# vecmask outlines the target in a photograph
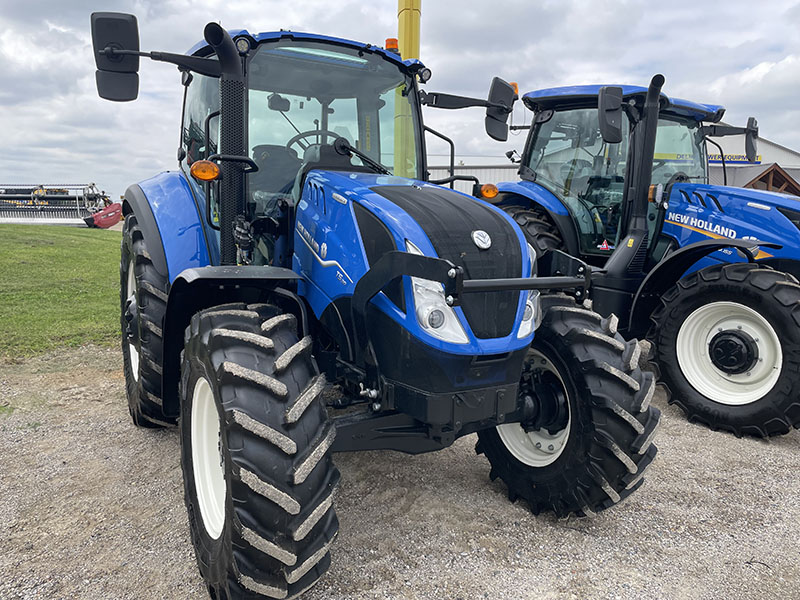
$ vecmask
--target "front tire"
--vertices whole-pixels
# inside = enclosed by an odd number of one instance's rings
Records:
[[[491,465],[490,478],[501,478],[507,487],[510,501],[525,498],[533,512],[552,511],[561,518],[572,513],[582,516],[603,510],[623,500],[643,483],[643,474],[658,451],[652,442],[661,413],[649,404],[654,393],[654,375],[638,368],[639,348],[636,340],[626,342],[616,331],[616,317],[605,318],[578,305],[564,295],[543,297],[544,320],[536,332],[525,366],[539,382],[547,378],[554,385],[560,385],[568,407],[562,428],[556,431],[542,429],[527,431],[517,422],[478,432],[476,451],[485,454]]]
[[[329,550],[338,530],[338,521],[331,501],[339,475],[330,457],[335,431],[320,397],[325,384],[311,356],[311,338],[297,339],[295,316],[280,313],[273,306],[235,304],[215,307],[196,314],[187,328],[182,366],[180,434],[186,504],[197,563],[213,599],[296,597],[315,584],[331,563]]]
[[[526,241],[534,248],[537,258],[552,250],[565,250],[565,245],[561,234],[546,212],[537,207],[531,209],[520,206],[513,205],[500,207],[510,215],[522,230]]]
[[[702,423],[715,430],[727,430],[738,436],[766,437],[788,433],[792,427],[800,427],[800,402],[796,396],[800,385],[800,302],[800,286],[791,275],[749,263],[735,263],[709,267],[682,279],[662,297],[661,305],[652,316],[653,326],[647,335],[654,347],[654,360],[660,369],[661,381],[671,391],[670,402],[678,405],[687,415],[690,421]]]

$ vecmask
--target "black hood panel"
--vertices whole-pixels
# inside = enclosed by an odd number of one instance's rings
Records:
[[[409,214],[422,228],[432,243],[438,255],[465,269],[465,279],[514,278],[522,276],[522,252],[516,232],[504,216],[482,202],[444,188],[401,186],[377,186],[370,189],[387,199]],[[481,339],[504,337],[512,333],[519,297],[519,291],[503,291],[464,294],[461,306],[474,334]],[[491,236],[491,247],[486,250],[478,249],[472,238],[472,231],[482,230]]]

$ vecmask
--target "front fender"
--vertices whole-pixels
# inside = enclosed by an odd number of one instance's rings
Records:
[[[501,206],[506,205],[518,205],[532,209],[537,208],[544,211],[557,228],[566,247],[566,251],[573,256],[580,256],[580,251],[577,233],[574,221],[566,206],[553,193],[539,185],[529,181],[521,181],[519,182],[502,182],[497,184],[499,193],[493,203]]]
[[[683,276],[690,267],[709,254],[724,248],[733,248],[743,253],[749,262],[754,262],[759,246],[780,249],[778,244],[738,239],[721,239],[717,240],[707,240],[688,245],[670,255],[659,263],[647,276],[642,283],[634,299],[628,322],[628,334],[633,337],[640,337],[647,333],[649,318],[657,306],[662,295]]]
[[[148,240],[148,251],[154,256],[159,253],[163,256],[163,267],[171,283],[186,269],[210,265],[209,250],[200,215],[189,185],[184,176],[178,172],[163,172],[130,188],[132,199],[136,196],[135,189],[140,190],[143,197],[136,200],[143,215],[149,212],[160,238],[158,248]],[[140,213],[135,210],[138,218]]]
[[[308,329],[307,317],[304,304],[293,292],[279,288],[280,284],[291,283],[301,278],[298,274],[286,268],[267,266],[207,266],[185,270],[175,278],[170,288],[162,330],[163,339],[162,383],[164,410],[169,414],[177,414],[179,402],[178,395],[178,384],[180,377],[180,356],[184,341],[184,332],[196,312],[214,306],[235,302],[254,303],[263,302],[266,295],[277,295],[288,299],[295,308],[304,331]]]

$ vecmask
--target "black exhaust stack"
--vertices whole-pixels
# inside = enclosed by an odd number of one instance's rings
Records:
[[[612,313],[619,315],[629,314],[633,298],[644,276],[648,249],[648,228],[647,224],[648,194],[650,185],[660,105],[661,89],[665,80],[663,75],[657,74],[651,80],[640,117],[630,132],[628,162],[625,179],[628,184],[624,191],[621,230],[616,249],[606,263],[603,274],[593,278],[593,298],[595,310],[606,316]]]
[[[242,61],[231,37],[218,23],[207,23],[204,32],[204,38],[215,51],[221,67],[220,84],[220,134],[218,154],[226,156],[247,156],[245,145],[245,90],[243,66]],[[233,235],[233,224],[237,216],[244,213],[244,163],[227,160],[221,160],[220,165],[221,174],[219,206],[220,224],[220,256],[222,265],[236,265],[236,248]]]
[[[643,109],[643,117],[639,125],[643,130],[636,141],[636,146],[634,150],[633,179],[628,194],[632,194],[632,211],[628,233],[630,235],[640,231],[647,231],[647,221],[648,193],[651,182],[654,153],[660,105],[660,95],[665,79],[663,75],[657,74],[652,79],[649,85]]]
[[[642,276],[648,247],[648,228],[647,224],[648,196],[652,173],[652,167],[659,114],[661,89],[665,81],[664,75],[657,74],[652,78],[646,95],[641,118],[632,130],[630,135],[629,162],[626,175],[627,185],[622,202],[623,214],[618,246],[606,264],[605,269],[611,276],[620,277]]]

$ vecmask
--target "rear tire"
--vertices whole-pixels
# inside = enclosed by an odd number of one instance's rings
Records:
[[[552,250],[564,250],[565,246],[563,239],[558,229],[545,212],[538,208],[527,209],[521,206],[502,206],[501,208],[510,215],[522,230],[526,240],[534,249],[538,258]]]
[[[182,363],[180,437],[185,496],[196,560],[213,599],[296,597],[315,584],[331,563],[329,549],[338,530],[338,521],[331,501],[339,475],[330,456],[336,427],[329,420],[320,396],[325,384],[311,356],[311,337],[298,341],[295,317],[268,305],[229,304],[196,313],[187,329]]]
[[[670,402],[678,405],[692,422],[702,423],[714,430],[727,430],[738,436],[766,437],[788,433],[792,427],[800,427],[800,403],[797,392],[800,387],[800,286],[791,275],[749,263],[735,263],[709,267],[682,279],[661,298],[661,305],[651,316],[653,324],[648,334],[654,350],[654,359],[660,370],[661,381],[671,392]],[[724,343],[733,348],[735,354],[726,353]],[[715,350],[721,353],[711,357]]]
[[[176,417],[165,414],[163,407],[161,379],[163,350],[162,331],[168,291],[168,280],[157,271],[153,265],[135,215],[131,213],[125,218],[121,247],[120,276],[120,294],[123,366],[129,410],[133,423],[139,427],[152,428],[176,425]],[[135,313],[138,317],[131,315],[131,302]]]
[[[533,512],[552,511],[561,518],[572,513],[582,516],[603,510],[623,500],[643,483],[642,475],[658,451],[652,442],[660,416],[658,409],[650,405],[655,383],[653,373],[638,369],[639,349],[637,340],[626,341],[616,332],[616,316],[604,319],[598,314],[579,306],[566,296],[545,296],[542,303],[544,314],[542,325],[537,329],[527,361],[534,374],[549,372],[557,377],[567,398],[569,417],[566,427],[559,432],[536,431],[526,432],[518,422],[478,432],[476,452],[485,454],[491,465],[490,479],[502,478],[507,487],[510,501],[525,498]]]

